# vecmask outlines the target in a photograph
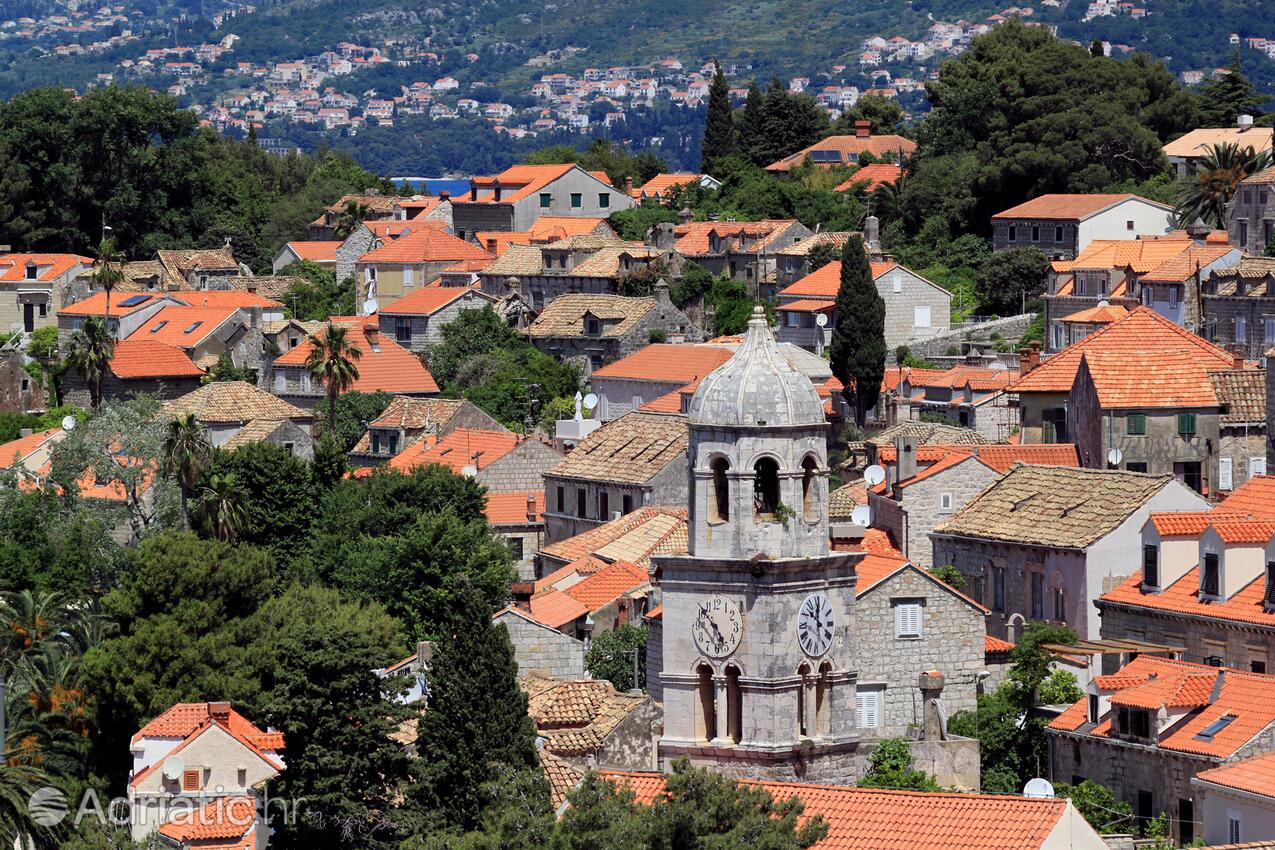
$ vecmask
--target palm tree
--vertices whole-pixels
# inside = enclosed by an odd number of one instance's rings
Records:
[[[112,238],[103,238],[99,245],[97,261],[91,274],[91,278],[94,284],[101,287],[106,293],[103,321],[107,322],[109,318],[110,300],[111,291],[124,279],[122,267],[123,257],[117,250]]]
[[[176,478],[180,492],[183,527],[189,531],[190,523],[188,500],[190,494],[211,465],[212,449],[204,430],[192,413],[172,420],[164,446],[163,465],[165,473]]]
[[[312,376],[325,383],[328,403],[328,433],[336,435],[336,399],[342,393],[350,389],[359,377],[359,372],[354,362],[362,357],[362,350],[349,341],[346,328],[329,322],[324,332],[308,337],[312,347],[305,364]]]
[[[1251,147],[1241,147],[1237,144],[1224,142],[1206,148],[1206,153],[1196,165],[1196,173],[1182,182],[1177,191],[1175,218],[1178,227],[1187,227],[1199,220],[1216,229],[1226,229],[1228,224],[1227,207],[1243,179],[1271,165],[1271,154],[1267,151],[1257,152]]]
[[[890,183],[884,183],[868,194],[868,206],[870,214],[876,216],[882,226],[900,217],[902,208],[901,199],[905,181],[904,177],[900,176],[897,181]]]
[[[50,787],[54,781],[45,770],[29,765],[10,765],[0,764],[0,846],[15,847],[56,847],[57,843],[53,830],[43,822],[29,804],[33,794],[43,788]]]
[[[334,221],[334,240],[344,240],[364,221],[370,216],[370,209],[367,205],[351,200],[346,203]]]
[[[246,493],[233,473],[212,475],[195,507],[196,514],[200,519],[201,526],[206,534],[224,542],[232,543],[249,528],[250,524],[246,506]]]
[[[95,411],[100,407],[102,396],[102,382],[114,353],[114,341],[107,330],[106,322],[96,317],[89,317],[84,320],[83,326],[72,335],[66,355],[66,364],[80,373],[90,391],[91,407]]]

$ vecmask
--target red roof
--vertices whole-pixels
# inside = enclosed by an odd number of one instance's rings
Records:
[[[459,198],[454,198],[452,203],[495,203],[492,187],[499,185],[502,191],[499,203],[512,203],[533,194],[579,166],[572,164],[555,164],[551,165],[515,165],[497,175],[488,177],[474,177],[471,181],[480,191],[475,199],[468,194]]]
[[[1250,478],[1212,511],[1215,516],[1227,514],[1275,519],[1275,475],[1263,475]]]
[[[1157,532],[1162,536],[1198,536],[1209,526],[1209,511],[1198,511],[1196,512],[1159,512],[1150,514],[1150,521]]]
[[[21,282],[29,279],[27,275],[27,265],[35,264],[37,268],[37,281],[48,282],[64,275],[78,265],[89,267],[93,265],[94,261],[86,257],[70,254],[11,254],[0,255],[0,281],[9,282]]]
[[[176,303],[174,294],[165,293],[147,294],[135,294],[112,292],[110,296],[110,306],[108,316],[113,317],[124,316],[151,306],[160,301],[170,304]],[[98,292],[82,300],[59,309],[59,315],[72,316],[102,316],[106,311],[107,292]],[[132,302],[126,307],[121,304],[126,300]]]
[[[666,343],[655,343],[647,346],[626,357],[593,371],[592,377],[621,378],[654,382],[683,384],[702,378],[731,358],[735,351],[720,346]]]
[[[0,468],[9,468],[13,465],[15,456],[24,460],[33,452],[42,446],[45,442],[62,433],[62,428],[52,428],[44,431],[34,432],[29,436],[21,437],[14,440],[0,445]]]
[[[1122,351],[1087,351],[1082,354],[1082,361],[1086,364],[1100,404],[1105,409],[1123,409],[1214,407],[1222,406],[1208,373],[1211,364],[1202,361],[1197,352],[1180,349],[1173,350],[1153,350],[1137,353]]]
[[[589,609],[580,602],[561,590],[556,589],[534,596],[530,601],[530,612],[533,619],[551,628],[559,628],[588,613]]]
[[[825,300],[805,299],[800,299],[779,305],[777,309],[781,312],[820,312],[829,311],[834,308],[834,302]]]
[[[853,135],[841,135],[829,136],[809,146],[766,167],[768,171],[786,172],[803,163],[807,156],[811,156],[816,151],[834,151],[840,154],[840,164],[845,165],[850,162],[847,155],[852,154],[856,155],[867,152],[878,158],[890,154],[906,156],[916,151],[916,142],[901,136],[892,134],[862,136]],[[830,165],[836,163],[819,163]]]
[[[360,376],[350,389],[366,393],[381,391],[392,393],[419,394],[435,394],[440,390],[433,377],[415,355],[378,330],[375,317],[365,317],[357,321],[370,323],[370,331],[377,341],[374,348],[369,336],[369,328],[361,324],[339,322],[348,329],[347,339],[362,352],[355,364]],[[275,366],[304,366],[314,343],[307,339],[275,360]]]
[[[251,797],[223,797],[212,801],[196,812],[182,812],[171,821],[159,827],[159,834],[183,845],[200,841],[200,847],[205,849],[207,841],[243,838],[254,829],[257,817],[256,801]]]
[[[840,192],[849,191],[855,186],[864,182],[869,182],[864,191],[870,192],[885,184],[896,184],[902,175],[902,170],[899,165],[892,163],[871,163],[860,168],[847,180],[835,187],[833,191]]]
[[[1124,307],[1119,305],[1097,306],[1062,317],[1060,321],[1067,323],[1105,324],[1125,318],[1130,312]]]
[[[595,611],[649,581],[649,577],[646,571],[627,561],[618,560],[565,589],[566,593],[590,611]]]
[[[433,463],[444,465],[459,474],[469,465],[483,469],[513,450],[523,439],[519,435],[506,431],[495,431],[465,428],[457,428],[441,438],[428,436],[401,452],[388,462],[389,468],[405,472]],[[525,494],[522,511],[525,518]]]
[[[154,342],[185,349],[194,348],[215,331],[237,315],[238,307],[187,307],[170,305],[163,308],[145,321],[129,338]]]
[[[793,283],[779,292],[779,296],[813,296],[834,300],[840,285],[841,264],[839,260],[829,263]],[[898,265],[893,262],[870,262],[872,278],[875,280]],[[779,309],[785,309],[782,304]]]
[[[985,653],[1006,653],[1012,651],[1015,645],[1007,641],[991,635],[985,635],[984,639]]]
[[[498,493],[490,492],[486,495],[485,512],[489,526],[521,525],[543,522],[543,513],[545,509],[545,497],[543,491],[516,491]],[[527,508],[529,497],[532,501],[532,517],[528,517]]]
[[[162,378],[197,378],[205,374],[181,348],[154,340],[130,338],[116,342],[110,364],[111,371],[120,379]]]
[[[208,308],[237,308],[246,310],[256,306],[265,309],[282,310],[284,305],[280,302],[260,296],[255,293],[242,290],[201,290],[197,291],[182,291],[168,294],[191,307]]]
[[[795,219],[777,219],[746,222],[707,221],[682,223],[674,226],[675,250],[686,256],[702,256],[712,253],[712,245],[711,234],[716,233],[719,238],[730,238],[749,237],[754,247],[762,245],[767,237],[798,223]]]
[[[475,259],[494,259],[491,254],[476,246],[434,227],[423,227],[382,245],[359,258],[359,263],[418,263]]]
[[[1125,192],[1124,194],[1045,194],[993,215],[993,219],[1009,219],[1032,218],[1054,220],[1080,220],[1129,199],[1137,199],[1149,203],[1155,203]]]
[[[1238,623],[1248,623],[1270,627],[1275,626],[1275,613],[1268,610],[1264,601],[1265,578],[1261,575],[1225,600],[1203,601],[1199,598],[1199,569],[1195,566],[1174,583],[1158,592],[1143,592],[1141,572],[1135,573],[1115,588],[1099,597],[1099,603],[1109,603],[1153,611]]]
[[[1275,753],[1267,753],[1216,767],[1196,774],[1195,780],[1223,786],[1275,799]]]
[[[796,797],[805,805],[800,821],[819,815],[828,823],[828,833],[811,850],[1025,850],[1043,847],[1071,805],[1063,798],[1031,799],[1017,796],[895,790],[748,780],[740,780],[741,785],[763,789],[778,801]],[[600,771],[600,775],[633,792],[637,802],[647,805],[655,804],[664,793],[665,775],[658,773]]]
[[[380,312],[389,315],[431,315],[467,293],[481,292],[480,287],[474,286],[461,287],[449,286],[447,287],[434,287],[418,289],[396,300],[392,305],[382,308]]]
[[[1141,380],[1153,383],[1158,379],[1173,380],[1164,376],[1165,371],[1147,362],[1147,356],[1161,357],[1180,351],[1190,356],[1193,371],[1206,372],[1210,369],[1232,369],[1235,360],[1231,353],[1186,331],[1145,306],[1138,306],[1124,319],[1107,324],[1085,338],[1051,357],[1010,385],[1008,391],[1018,393],[1037,392],[1070,393],[1082,358],[1089,353],[1122,355],[1130,360],[1130,370],[1137,369]],[[1114,358],[1114,363],[1106,362],[1100,366],[1106,374],[1120,370],[1119,358]],[[1136,383],[1128,377],[1121,379],[1130,384]]]
[[[320,241],[295,241],[286,243],[286,247],[302,260],[318,263],[335,263],[337,259],[337,251],[343,242],[339,240],[331,241],[324,240]]]
[[[662,173],[654,176],[648,180],[639,188],[632,189],[629,194],[635,198],[662,198],[664,194],[675,188],[692,184],[698,184],[703,175],[690,173]]]

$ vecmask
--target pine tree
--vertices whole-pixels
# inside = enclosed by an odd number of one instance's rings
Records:
[[[450,634],[437,644],[429,678],[429,707],[421,718],[417,744],[421,779],[415,795],[423,810],[437,815],[436,829],[474,830],[481,825],[485,809],[493,802],[488,784],[511,771],[538,770],[534,728],[527,712],[527,697],[519,688],[513,648],[504,625],[492,623],[490,610],[481,593],[464,578],[456,583],[453,617],[446,627]],[[541,802],[547,812],[548,800],[546,785]]]
[[[1243,72],[1238,47],[1230,63],[1225,67],[1226,73],[1220,73],[1199,88],[1203,126],[1225,127],[1233,126],[1240,114],[1248,114],[1258,118],[1262,113],[1261,107],[1271,98],[1258,92]]]
[[[886,350],[884,335],[885,305],[875,286],[868,258],[861,238],[847,239],[842,252],[840,282],[835,302],[837,317],[830,348],[830,363],[833,374],[844,384],[846,401],[854,408],[857,426],[862,427],[866,418],[866,412],[876,404],[884,374]]]
[[[756,165],[763,166],[768,163],[760,162],[756,154],[759,142],[762,138],[764,114],[763,109],[763,96],[760,88],[755,81],[750,86],[744,106],[740,113],[738,125],[738,142],[741,153]]]
[[[736,137],[727,82],[719,63],[715,63],[715,73],[709,89],[709,96],[701,152],[701,173],[710,174],[718,162],[736,151]]]

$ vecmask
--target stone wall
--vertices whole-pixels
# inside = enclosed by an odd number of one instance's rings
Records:
[[[904,555],[913,563],[924,568],[934,566],[933,549],[929,536],[934,527],[961,510],[998,477],[994,471],[980,462],[972,458],[934,476],[923,479],[903,488],[901,507],[906,515],[904,523],[907,535],[894,538],[904,545]],[[944,495],[950,498],[949,506],[943,507]]]
[[[1247,428],[1222,425],[1220,433],[1219,458],[1228,458],[1231,462],[1231,490],[1238,488],[1250,478],[1254,459],[1260,459],[1264,464],[1265,471],[1271,468],[1266,456],[1267,434],[1265,428],[1260,425],[1251,425]],[[1218,487],[1224,489],[1220,473],[1219,469]]]
[[[662,708],[648,695],[604,740],[596,755],[596,767],[600,769],[639,771],[658,770],[658,740],[663,718]]]
[[[1167,612],[1106,604],[1099,601],[1097,605],[1101,619],[1101,636],[1105,639],[1130,639],[1186,647],[1181,659],[1202,664],[1205,658],[1216,656],[1223,658],[1223,666],[1262,672],[1275,672],[1275,629],[1257,624],[1186,616],[1176,616]]]
[[[46,402],[44,389],[38,380],[32,377],[23,367],[24,355],[17,351],[5,351],[0,356],[0,412],[11,413],[21,413],[45,409]]]
[[[938,357],[944,355],[951,346],[962,350],[967,344],[976,343],[981,347],[991,347],[991,333],[998,333],[1011,348],[1015,348],[1027,328],[1036,317],[1033,312],[953,329],[944,333],[908,343],[909,351],[920,358]],[[889,350],[888,357],[893,362],[894,350]]]
[[[484,467],[479,459],[480,469],[476,479],[491,492],[506,492],[539,491],[543,488],[543,475],[561,462],[562,456],[551,447],[535,439],[527,439],[501,458]]]
[[[579,678],[584,675],[584,643],[560,632],[533,621],[529,617],[507,609],[495,617],[494,621],[505,625],[515,650],[519,676],[525,676],[533,670],[539,670],[555,678],[564,679]]]

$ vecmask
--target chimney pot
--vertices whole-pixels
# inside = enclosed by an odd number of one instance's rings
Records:
[[[526,517],[529,523],[534,523],[537,521],[536,500],[534,494],[528,494],[526,501]]]
[[[229,702],[210,702],[208,705],[208,710],[211,717],[215,720],[223,723],[228,722],[231,709]]]
[[[510,587],[513,606],[524,610],[530,611],[530,600],[535,591],[535,586],[533,582],[513,582]]]
[[[871,130],[871,122],[868,120],[856,120],[854,126],[856,138],[866,138],[870,136]]]

